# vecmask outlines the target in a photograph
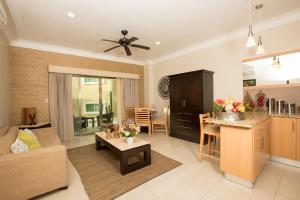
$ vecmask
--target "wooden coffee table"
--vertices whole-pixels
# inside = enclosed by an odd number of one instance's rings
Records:
[[[138,138],[134,138],[134,143],[130,144],[129,144],[121,138],[118,138],[106,139],[106,133],[104,132],[97,132],[95,133],[96,145],[96,150],[99,151],[97,150],[109,149],[120,158],[120,172],[123,176],[124,175],[142,168],[146,166],[151,165],[151,146],[149,142]],[[141,153],[143,153],[143,159],[138,161],[139,162],[131,163],[129,165],[128,161],[130,157],[136,156]]]

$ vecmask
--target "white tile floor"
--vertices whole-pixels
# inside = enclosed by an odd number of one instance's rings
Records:
[[[250,199],[257,200],[271,199],[282,200],[300,200],[300,169],[273,162],[269,162],[258,179],[255,186],[252,190],[233,183],[224,179],[222,174],[219,170],[219,163],[215,161],[206,161],[200,162],[198,159],[199,155],[198,150],[200,145],[170,137],[159,133],[154,133],[151,139],[152,149],[171,158],[183,163],[182,165],[160,176],[155,178],[140,186],[119,197],[118,200],[142,200],[152,199],[159,200],[170,199],[174,200],[179,199],[230,200],[239,199],[246,200]],[[70,167],[71,182],[68,189],[52,193],[43,197],[46,199],[87,199],[77,173],[71,165]],[[87,138],[78,139],[72,143],[68,143],[68,147],[73,147],[93,142],[94,136],[86,136]],[[146,134],[140,134],[138,137],[147,138]]]

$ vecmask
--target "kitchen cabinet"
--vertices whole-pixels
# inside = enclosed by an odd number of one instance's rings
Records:
[[[230,125],[221,125],[221,150],[220,167],[223,172],[236,176],[252,183],[254,183],[266,164],[268,160],[269,156],[269,152],[268,148],[270,147],[268,136],[270,135],[269,129],[270,122],[267,118],[250,128],[239,127],[235,126],[235,121]]]
[[[170,136],[194,142],[199,143],[200,141],[200,133],[199,114],[208,112],[212,112],[213,98],[213,72],[205,70],[196,71],[179,74],[171,75],[169,76],[170,80],[170,128],[171,126]]]
[[[298,125],[299,121],[293,118],[281,117],[272,117],[272,125],[271,146],[271,154],[274,156],[280,157],[293,160],[296,160],[296,122],[298,122],[297,125],[300,126]]]
[[[269,124],[269,120],[265,120],[265,121],[256,126],[253,131],[253,149],[254,153],[253,158],[254,165],[253,174],[253,180],[256,180],[257,177],[263,169],[269,157],[269,153],[268,149],[270,145],[269,142],[268,134]]]
[[[296,160],[300,161],[300,119],[296,119]]]

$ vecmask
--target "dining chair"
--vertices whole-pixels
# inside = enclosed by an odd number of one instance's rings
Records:
[[[167,122],[168,116],[168,107],[164,108],[163,118],[159,119],[156,119],[152,120],[152,132],[158,131],[159,132],[166,132],[164,133],[168,134],[168,126]]]
[[[205,122],[205,119],[210,118],[210,113],[206,113],[204,114],[199,114],[200,126],[200,161],[202,161],[204,156],[205,157],[211,158],[213,159],[220,160],[220,158],[216,156],[211,155],[211,152],[218,153],[220,156],[220,150],[216,148],[216,146],[215,144],[213,149],[210,142],[214,139],[214,143],[217,139],[217,138],[221,139],[220,136],[220,126],[212,124],[209,124]],[[208,135],[208,153],[204,153],[203,149],[204,145],[204,141],[205,135]]]
[[[148,136],[150,136],[152,132],[151,130],[151,126],[150,111],[148,108],[140,107],[142,108],[135,108],[135,120],[134,120],[137,126],[142,127],[148,127]]]
[[[134,120],[135,120],[135,108],[133,107],[125,107],[125,113],[124,120],[129,120],[127,119]]]

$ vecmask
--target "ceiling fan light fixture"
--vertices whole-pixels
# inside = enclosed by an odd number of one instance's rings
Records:
[[[160,41],[156,41],[155,43],[156,45],[160,45]]]
[[[253,26],[249,25],[249,30],[248,37],[246,45],[247,49],[248,48],[256,46],[256,42],[253,35],[252,27]]]
[[[262,43],[261,36],[259,36],[258,40],[257,51],[256,49],[256,54],[261,54],[265,53],[265,49],[263,48]]]

